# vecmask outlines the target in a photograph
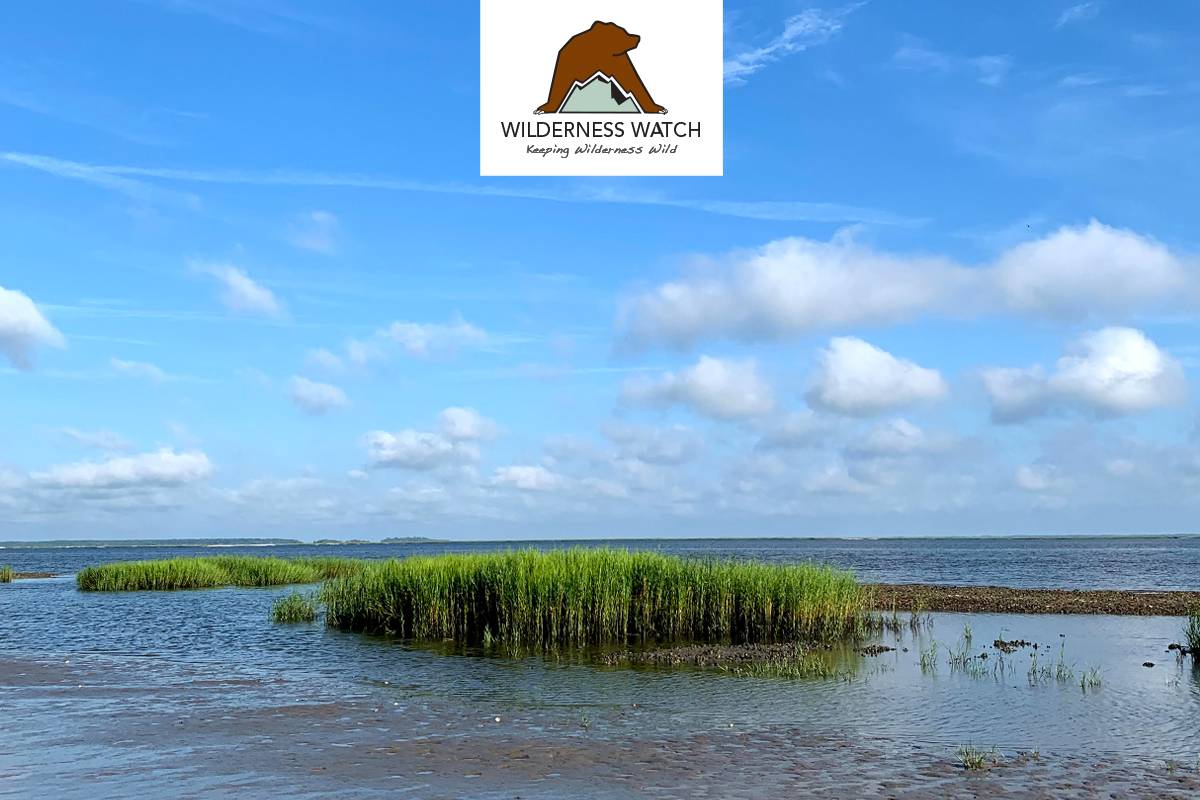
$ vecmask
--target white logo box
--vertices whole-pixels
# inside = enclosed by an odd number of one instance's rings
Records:
[[[723,172],[722,0],[607,0],[587,4],[568,0],[481,0],[480,175],[484,176],[720,176]],[[557,70],[561,73],[556,96],[550,97]],[[666,108],[665,113],[654,113],[654,106]],[[632,49],[619,53],[634,40]]]

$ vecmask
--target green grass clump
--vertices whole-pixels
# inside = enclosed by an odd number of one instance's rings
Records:
[[[290,595],[278,598],[274,602],[271,613],[271,621],[278,623],[312,622],[316,615],[316,607],[311,595],[293,591]]]
[[[322,593],[329,627],[421,639],[450,639],[470,643],[493,641],[536,646],[670,640],[751,642],[810,641],[861,631],[866,615],[866,593],[849,572],[813,564],[776,565],[728,560],[685,559],[656,552],[574,548],[569,550],[524,550],[482,554],[450,554],[371,563],[363,569],[328,582]]]
[[[995,747],[986,750],[970,744],[961,745],[957,748],[956,755],[961,765],[968,770],[981,770],[998,765],[1003,761],[1002,756],[996,751]]]
[[[76,575],[79,589],[87,591],[165,590],[210,588],[224,586],[257,587],[311,583],[348,575],[362,568],[365,562],[334,558],[288,559],[245,556],[216,556],[113,563],[83,569]]]
[[[1188,610],[1188,621],[1183,629],[1184,644],[1192,658],[1194,664],[1200,664],[1200,609],[1193,608]]]
[[[12,582],[14,573],[11,566],[5,565],[0,567],[0,583],[8,583]]]

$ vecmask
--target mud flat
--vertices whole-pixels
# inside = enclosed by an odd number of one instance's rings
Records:
[[[600,663],[610,665],[625,663],[651,665],[678,665],[691,664],[699,666],[715,666],[782,662],[795,659],[798,653],[804,650],[805,646],[792,643],[776,643],[772,644],[721,645],[699,644],[638,650],[622,650],[606,654],[599,659]]]
[[[1141,616],[1186,616],[1189,609],[1200,608],[1200,591],[1185,591],[1147,592],[1104,590],[1087,591],[1083,590],[1025,589],[990,586],[955,586],[915,584],[885,585],[875,585],[875,607],[882,611],[941,611],[983,613],[1132,615]]]

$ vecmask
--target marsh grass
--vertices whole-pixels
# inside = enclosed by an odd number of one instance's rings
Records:
[[[1089,688],[1093,690],[1100,687],[1102,680],[1099,666],[1089,666],[1081,673],[1080,680],[1080,687],[1082,692],[1086,693]]]
[[[0,566],[0,583],[9,583],[13,581],[14,572],[10,565]]]
[[[920,650],[919,657],[919,662],[922,672],[929,671],[936,671],[938,662],[937,657],[939,647],[939,643],[935,640],[931,640],[929,646]]]
[[[1184,627],[1183,632],[1184,643],[1192,659],[1194,665],[1200,665],[1200,608],[1193,608],[1188,610],[1188,620]]]
[[[960,763],[965,769],[974,771],[986,769],[1000,764],[1003,760],[1001,755],[995,747],[985,750],[970,744],[957,746],[956,755]]]
[[[286,623],[313,622],[316,616],[316,605],[312,595],[294,591],[290,594],[276,599],[273,604],[270,617],[273,622]]]
[[[721,667],[722,672],[738,677],[765,678],[781,678],[811,680],[817,679],[826,680],[837,678],[849,681],[854,678],[854,671],[843,665],[838,665],[816,653],[799,653],[795,659],[726,666]]]
[[[481,554],[447,554],[378,562],[327,583],[322,593],[329,627],[421,639],[452,639],[465,643],[500,642],[536,647],[652,641],[728,641],[734,643],[810,641],[862,634],[868,626],[867,593],[849,572],[812,564],[776,565],[728,560],[686,559],[654,552],[575,548],[567,550],[521,550]]]
[[[342,577],[361,570],[366,562],[340,558],[283,559],[269,557],[237,556],[215,556],[114,563],[97,566],[89,566],[77,573],[77,586],[85,591],[169,590],[214,588],[225,586],[258,587],[313,583],[332,578]]]

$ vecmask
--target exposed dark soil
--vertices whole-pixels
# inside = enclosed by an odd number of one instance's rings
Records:
[[[18,572],[13,574],[13,579],[31,579],[57,577],[62,573],[36,572]]]
[[[692,664],[700,666],[712,666],[791,661],[808,647],[794,643],[771,644],[720,645],[698,644],[642,650],[624,650],[606,654],[600,658],[600,663],[611,665],[625,663],[655,665],[673,665]]]
[[[1143,592],[1108,590],[1077,590],[1021,589],[994,586],[976,587],[906,584],[906,585],[875,585],[875,607],[882,611],[945,611],[978,613],[1099,614],[1155,616],[1185,616],[1189,608],[1200,608],[1200,591]]]

